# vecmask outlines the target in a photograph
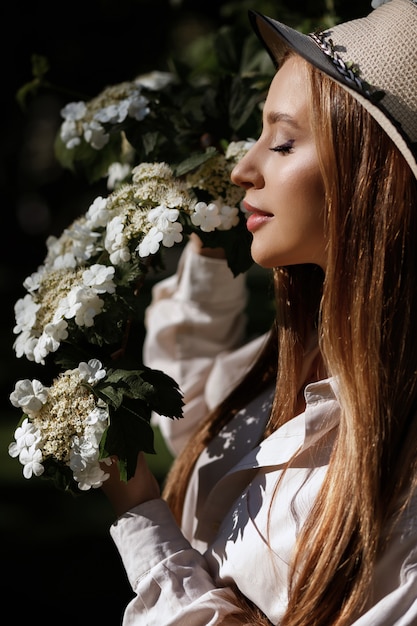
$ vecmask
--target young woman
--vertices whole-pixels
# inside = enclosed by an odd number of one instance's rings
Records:
[[[389,0],[363,18],[306,37],[261,14],[251,13],[252,25],[278,67],[265,102],[261,137],[234,170],[232,180],[244,188],[249,230],[253,233],[252,256],[259,265],[273,269],[276,298],[276,321],[268,335],[243,346],[244,279],[233,279],[219,250],[203,250],[194,239],[188,244],[176,275],[157,286],[147,319],[149,330],[144,352],[149,364],[173,375],[185,391],[186,416],[165,433],[177,457],[162,495],[141,454],[135,476],[126,484],[119,482],[116,463],[104,488],[119,516],[111,530],[135,594],[125,613],[123,625],[194,626],[245,624],[392,626],[417,624],[417,6],[412,0]]]

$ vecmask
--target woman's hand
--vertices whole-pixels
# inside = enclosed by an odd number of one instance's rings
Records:
[[[225,259],[226,257],[224,249],[219,247],[218,248],[204,247],[201,240],[196,233],[191,233],[189,238],[194,252],[203,256],[220,259]]]
[[[144,454],[141,451],[138,455],[136,468],[134,476],[126,482],[121,481],[117,461],[118,460],[113,457],[111,465],[102,464],[102,468],[105,472],[110,474],[109,478],[103,483],[102,488],[118,517],[134,507],[147,501],[159,498],[160,494],[159,484],[147,465]]]

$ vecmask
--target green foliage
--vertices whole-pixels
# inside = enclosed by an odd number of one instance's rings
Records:
[[[96,150],[87,143],[83,142],[72,150],[68,150],[62,140],[59,134],[55,138],[55,156],[62,166],[76,174],[84,174],[89,184],[91,184],[101,179],[107,173],[110,164],[118,160],[120,156],[122,139],[120,133],[112,133],[105,150]]]
[[[93,390],[95,394],[110,406],[110,424],[101,442],[100,449],[101,458],[117,455],[122,479],[127,480],[134,474],[137,456],[140,451],[147,453],[154,453],[154,435],[150,422],[152,410],[169,418],[181,418],[183,402],[181,393],[175,381],[164,373],[144,367],[140,370],[120,369],[109,370],[104,383],[98,384]]]
[[[110,137],[108,142],[102,149],[96,150],[84,140],[70,149],[66,147],[58,133],[55,143],[56,158],[64,168],[84,177],[90,184],[106,176],[111,162],[124,162],[125,139],[134,153],[129,156],[133,163],[163,161],[176,165],[194,153],[199,153],[209,145],[219,147],[225,142],[258,137],[261,127],[261,116],[259,106],[263,100],[273,71],[272,65],[252,34],[239,27],[228,26],[199,39],[190,46],[190,52],[180,57],[173,55],[166,61],[174,80],[157,91],[143,87],[143,94],[149,101],[150,112],[141,122],[128,116],[122,123],[102,124]],[[17,98],[23,107],[29,96],[35,96],[41,89],[71,94],[67,89],[50,84],[47,79],[50,64],[46,58],[33,56],[33,79],[19,90]]]

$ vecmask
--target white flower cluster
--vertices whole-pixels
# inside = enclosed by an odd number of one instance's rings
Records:
[[[87,103],[83,101],[69,103],[60,111],[64,121],[60,129],[60,137],[68,150],[72,150],[81,144],[83,140],[96,150],[101,150],[108,142],[110,137],[105,128],[105,124],[120,124],[128,117],[140,122],[150,113],[149,101],[142,93],[144,87],[157,91],[173,80],[172,74],[161,72],[153,72],[139,77],[133,82],[125,82],[107,88],[98,96]]]
[[[100,361],[93,359],[87,363],[81,362],[77,368],[63,372],[53,383],[51,387],[46,387],[38,380],[21,380],[16,383],[15,389],[10,396],[11,403],[22,410],[25,416],[21,424],[15,431],[15,441],[9,445],[9,454],[18,459],[23,466],[23,477],[41,476],[45,472],[44,462],[51,457],[69,467],[80,490],[100,487],[109,475],[102,470],[99,461],[99,446],[101,438],[109,423],[109,417],[107,405],[96,397],[90,388],[105,377],[106,373]],[[108,458],[100,462],[109,463]]]
[[[161,244],[168,248],[183,240],[183,226],[179,220],[181,211],[189,214],[192,224],[205,233],[217,230],[229,230],[238,224],[240,209],[235,206],[228,206],[227,201],[234,201],[238,203],[241,198],[241,190],[230,185],[229,174],[232,163],[236,162],[237,155],[249,148],[251,143],[237,141],[235,146],[224,156],[219,154],[180,181],[167,164],[142,164],[133,169],[133,183],[137,185],[142,197],[151,197],[157,200],[158,204],[148,212],[147,219],[151,227],[137,248],[138,255],[143,258],[158,252]],[[207,203],[198,200],[193,190],[203,188],[213,196],[213,202]],[[204,182],[197,184],[199,178]]]
[[[182,242],[184,235],[193,232],[207,233],[230,230],[245,218],[239,207],[243,191],[230,183],[230,171],[251,146],[253,142],[237,142],[230,145],[225,155],[211,149],[200,157],[195,168],[188,162],[186,173],[179,177],[166,162],[142,163],[131,170],[131,182],[119,184],[107,197],[98,196],[92,203],[85,214],[76,219],[59,237],[51,236],[46,241],[47,252],[43,264],[23,282],[27,294],[15,303],[15,355],[44,365],[49,354],[55,353],[55,361],[63,354],[72,361],[74,348],[85,343],[92,348],[90,355],[96,354],[96,345],[123,345],[125,327],[136,306],[135,290],[151,267],[159,267],[158,254],[161,246],[171,247]],[[107,476],[99,462],[100,447],[109,424],[109,405],[98,398],[100,386],[94,394],[92,387],[107,375],[100,361],[93,359],[61,373],[48,388],[36,379],[18,381],[10,398],[11,404],[22,409],[24,415],[15,433],[15,440],[9,447],[10,455],[19,459],[23,466],[23,475],[27,478],[44,474],[48,476],[65,468],[63,479],[67,481],[70,470],[79,490],[100,487]],[[108,375],[106,397],[118,383]],[[127,105],[127,96],[116,116],[132,110]]]
[[[132,183],[122,185],[105,198],[98,196],[84,215],[67,228],[59,238],[49,236],[44,264],[23,281],[27,294],[16,302],[14,334],[18,335],[14,343],[14,349],[17,357],[25,356],[28,360],[43,364],[48,354],[57,351],[62,341],[70,340],[70,322],[78,328],[92,328],[96,317],[106,310],[106,304],[111,305],[109,298],[118,291],[116,270],[119,265],[129,263],[133,257],[143,259],[157,253],[161,246],[170,247],[183,241],[183,221],[186,215],[193,226],[205,233],[233,228],[239,221],[240,209],[231,203],[239,204],[242,191],[229,183],[229,173],[237,158],[251,146],[251,142],[239,142],[231,145],[225,156],[216,154],[195,171],[182,178],[176,177],[167,163],[143,163],[132,170]],[[205,189],[214,200],[208,203],[197,200],[195,189]]]
[[[73,319],[76,325],[90,327],[94,324],[94,317],[102,311],[104,302],[100,295],[107,293],[114,293],[116,286],[113,279],[116,268],[96,263],[88,267],[75,267],[76,250],[54,257],[53,247],[57,242],[51,238],[48,243],[50,253],[46,263],[23,282],[28,293],[15,303],[15,321],[14,333],[18,335],[14,347],[17,357],[26,356],[29,360],[44,364],[46,355],[59,349],[60,342],[68,338],[68,320]],[[55,257],[56,263],[50,262]]]

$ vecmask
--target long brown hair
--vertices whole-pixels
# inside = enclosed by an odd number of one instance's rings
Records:
[[[282,626],[340,626],[348,624],[366,608],[375,561],[388,538],[386,531],[394,515],[399,513],[399,498],[416,477],[417,403],[417,207],[417,184],[410,169],[390,139],[362,106],[336,83],[305,62],[311,105],[311,121],[316,140],[325,188],[328,253],[326,276],[315,266],[294,266],[275,269],[276,321],[265,349],[244,382],[202,425],[199,431],[174,464],[167,480],[164,494],[179,523],[188,481],[199,453],[236,412],[266,385],[276,379],[276,391],[268,433],[293,417],[304,351],[312,330],[316,329],[322,356],[328,372],[338,379],[341,416],[338,436],[323,485],[312,511],[298,537],[290,581],[288,608],[281,622]],[[265,624],[270,623],[241,596],[239,602],[247,614],[242,623]]]

